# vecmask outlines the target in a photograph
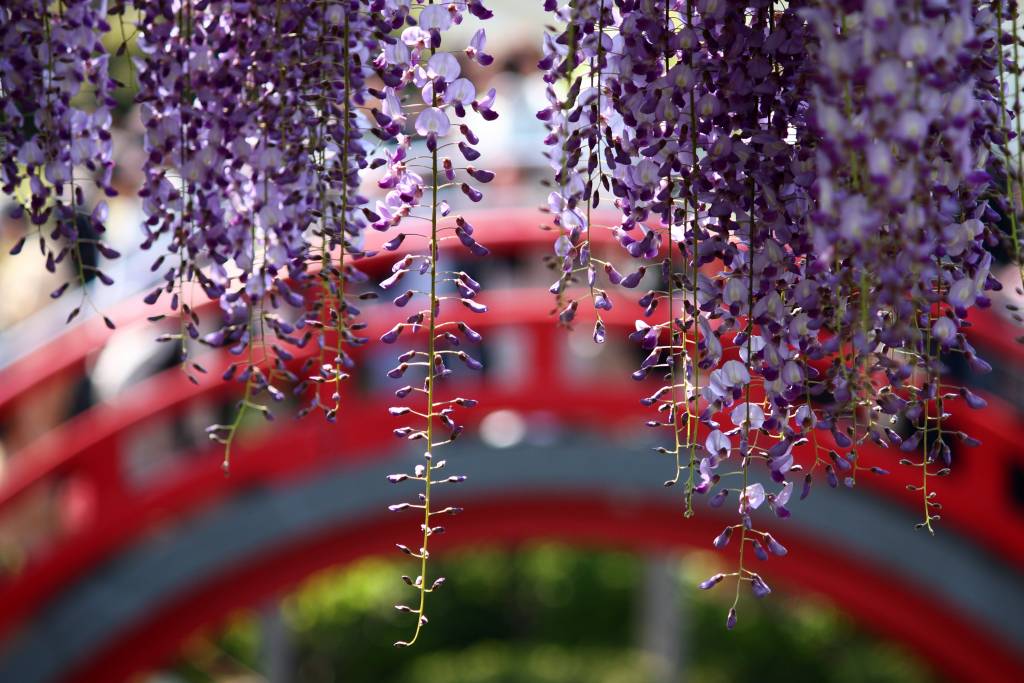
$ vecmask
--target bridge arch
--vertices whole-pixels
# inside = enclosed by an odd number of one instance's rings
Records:
[[[408,538],[412,519],[384,511],[396,498],[395,489],[380,485],[385,474],[414,462],[414,455],[403,448],[384,457],[344,463],[288,480],[251,481],[236,493],[181,517],[158,535],[147,536],[99,566],[49,605],[16,636],[0,658],[0,678],[25,682],[119,680],[136,671],[165,663],[191,631],[242,605],[258,603],[320,568],[393,551],[393,541]],[[933,539],[913,532],[910,513],[865,492],[818,495],[799,503],[792,518],[774,527],[793,552],[789,557],[770,560],[762,569],[771,581],[828,595],[868,628],[905,641],[957,681],[1008,681],[1023,675],[1024,624],[1014,617],[1024,611],[1024,591],[1012,568],[997,562],[958,534],[947,533]],[[472,479],[473,487],[450,492],[469,512],[452,523],[450,535],[437,545],[438,552],[475,544],[503,545],[538,538],[640,550],[704,548],[729,517],[705,509],[694,519],[683,521],[677,497],[650,485],[663,464],[635,445],[568,434],[549,445],[494,450],[472,441],[450,449],[449,462]],[[287,444],[275,441],[268,448],[287,448]]]
[[[241,444],[230,480],[220,475],[215,451],[190,448],[157,480],[136,482],[126,470],[126,454],[155,419],[181,415],[202,402],[229,402],[234,387],[215,378],[228,358],[215,352],[205,361],[212,373],[194,386],[174,371],[161,373],[58,427],[27,447],[0,487],[0,517],[35,489],[50,487],[58,499],[78,500],[70,523],[21,574],[0,583],[0,678],[22,681],[103,680],[160,663],[192,627],[286,587],[316,568],[390,550],[417,522],[382,512],[402,495],[382,475],[404,468],[410,454],[393,448],[385,392],[369,387],[349,406],[336,428],[317,420],[279,424],[274,432]],[[856,491],[816,491],[778,530],[795,555],[770,562],[765,576],[829,595],[869,626],[903,639],[962,680],[1024,679],[1024,598],[1019,577],[1024,569],[1024,527],[1021,508],[1004,486],[1007,467],[1021,466],[1012,408],[992,399],[987,413],[957,413],[953,424],[983,439],[986,448],[958,458],[954,476],[936,484],[949,513],[937,539],[912,533],[919,501],[902,490],[909,481],[900,467],[888,478],[866,478]],[[568,380],[564,334],[552,327],[544,291],[488,292],[491,312],[477,318],[490,343],[515,331],[525,373],[467,379],[467,393],[482,401],[469,424],[498,408],[556,416],[569,434],[601,433],[602,441],[574,439],[526,449],[494,451],[465,444],[448,459],[472,481],[457,497],[470,512],[454,521],[439,547],[550,538],[639,549],[705,547],[725,522],[712,510],[702,510],[696,521],[680,519],[678,498],[658,487],[667,470],[665,461],[636,446],[635,428],[649,415],[636,401],[649,390],[623,379]],[[510,233],[522,225],[480,222],[481,239],[498,250],[535,242]],[[632,309],[619,305],[605,317],[614,339],[633,323]],[[369,334],[380,334],[392,324],[383,308],[368,310]],[[15,374],[23,393],[32,392],[33,357]],[[87,352],[63,359],[56,371],[82,372]],[[86,631],[93,639],[61,652],[66,634]],[[1000,338],[981,325],[977,337],[999,350]],[[222,554],[203,553],[217,529],[226,541],[213,544]],[[879,462],[895,461],[897,454],[874,450],[868,455]],[[0,409],[18,397],[0,388]],[[363,500],[359,508],[331,507],[342,501]],[[111,594],[124,603],[109,613]],[[309,506],[323,497],[316,515]],[[94,628],[101,618],[111,629]]]

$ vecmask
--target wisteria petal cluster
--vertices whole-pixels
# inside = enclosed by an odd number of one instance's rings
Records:
[[[743,560],[788,553],[764,521],[787,518],[817,480],[853,488],[864,473],[885,474],[891,465],[862,458],[867,443],[885,446],[915,475],[928,531],[938,518],[932,478],[949,473],[952,441],[977,442],[946,427],[950,410],[984,407],[984,400],[944,379],[945,361],[958,355],[974,373],[991,370],[964,336],[970,310],[991,305],[996,254],[1004,250],[1021,265],[1022,168],[1018,6],[1013,0],[750,0],[544,0],[558,28],[544,37],[542,68],[548,104],[540,113],[553,176],[546,207],[554,233],[552,286],[559,322],[570,326],[593,314],[595,342],[609,335],[603,318],[623,289],[637,292],[636,324],[629,336],[644,358],[634,372],[672,468],[666,484],[680,486],[688,517],[701,503],[737,511],[712,545],[740,549],[737,571],[712,575],[700,588],[734,579],[737,595],[725,623],[735,627],[741,586],[763,598],[770,585]],[[196,342],[227,351],[225,380],[239,382],[242,398],[231,422],[210,427],[228,463],[236,433],[250,410],[274,418],[268,404],[295,396],[302,409],[336,420],[356,346],[409,344],[387,376],[403,382],[390,413],[407,421],[394,434],[422,448],[422,461],[388,479],[420,485],[416,498],[392,507],[421,515],[417,544],[398,548],[417,560],[416,605],[398,607],[417,618],[412,645],[426,622],[425,600],[444,580],[427,578],[430,538],[444,530],[436,517],[460,512],[431,498],[434,485],[462,482],[462,475],[443,475],[439,450],[463,434],[461,411],[476,404],[444,383],[459,368],[482,369],[472,317],[488,313],[479,282],[443,259],[445,240],[475,258],[488,256],[470,221],[451,206],[479,203],[495,173],[479,166],[481,125],[496,118],[494,90],[479,92],[468,71],[493,63],[480,22],[492,14],[479,0],[135,0],[108,5],[104,0],[9,0],[0,10],[0,184],[17,199],[51,271],[68,261],[79,282],[110,282],[98,259],[118,256],[103,240],[115,165],[111,128],[117,83],[109,74],[111,18],[137,17],[132,65],[144,134],[144,242],[157,282],[144,301],[169,308],[180,329],[161,338],[174,344],[190,378],[206,370],[190,357]],[[361,337],[360,305],[384,292],[401,312],[380,339]],[[387,279],[372,283],[361,262],[395,253]],[[468,43],[450,46],[453,26],[474,24]],[[197,309],[211,299],[220,307],[216,320],[199,320]],[[596,231],[609,233],[615,249],[600,249]]]
[[[141,57],[137,64],[148,163],[142,195],[148,219],[145,249],[156,243],[169,243],[169,253],[158,255],[152,269],[162,274],[163,284],[146,298],[151,304],[167,292],[172,310],[181,309],[182,331],[168,338],[180,341],[183,363],[189,337],[241,357],[224,375],[245,384],[245,394],[233,423],[213,426],[210,436],[225,443],[226,468],[233,436],[246,410],[255,408],[270,419],[272,412],[255,397],[265,393],[278,402],[286,397],[277,384],[289,384],[301,396],[311,381],[319,387],[306,411],[320,406],[333,421],[340,403],[340,385],[352,361],[344,347],[365,341],[352,332],[358,308],[352,300],[353,287],[366,279],[349,261],[361,256],[361,234],[366,222],[360,210],[368,200],[359,194],[360,171],[369,164],[358,107],[365,105],[371,54],[386,28],[370,3],[230,2],[138,2]],[[207,297],[219,299],[222,317],[218,328],[201,336],[190,298],[193,281]],[[301,348],[315,339],[320,355],[298,371],[289,366],[293,355],[288,346]],[[319,283],[320,295],[305,292]]]
[[[67,259],[80,286],[93,279],[109,285],[113,280],[99,268],[99,255],[108,260],[120,255],[103,241],[108,211],[106,199],[117,194],[111,184],[113,172],[112,112],[116,83],[109,74],[109,56],[101,39],[109,29],[107,3],[88,0],[68,0],[62,3],[26,2],[5,3],[0,14],[0,190],[23,201],[17,211],[26,216],[33,230],[14,247],[14,253],[21,251],[28,236],[36,237],[48,270],[53,273]],[[69,288],[66,282],[50,295],[57,299]],[[81,306],[73,308],[69,320],[77,315]]]
[[[445,464],[431,455],[464,431],[455,411],[473,406],[473,399],[442,395],[441,382],[457,363],[479,371],[478,334],[468,323],[448,316],[450,308],[481,314],[480,285],[468,273],[445,271],[438,250],[444,240],[458,240],[473,257],[487,255],[468,220],[451,213],[445,195],[456,189],[475,204],[495,174],[475,165],[479,140],[469,121],[496,119],[494,90],[482,94],[462,72],[463,63],[491,64],[483,27],[455,52],[442,45],[442,37],[454,24],[491,18],[482,2],[411,2],[407,0],[330,0],[315,3],[284,0],[135,0],[109,9],[104,1],[70,0],[55,4],[18,0],[0,10],[3,110],[0,127],[4,192],[21,196],[34,226],[55,226],[40,242],[51,270],[69,255],[82,275],[81,242],[95,243],[108,258],[116,255],[80,226],[102,233],[106,204],[85,215],[85,180],[112,195],[111,90],[102,38],[109,30],[108,11],[122,27],[129,6],[137,18],[132,64],[144,130],[144,242],[160,284],[144,296],[149,305],[163,301],[180,328],[158,339],[175,344],[182,367],[194,383],[206,369],[191,357],[196,342],[225,350],[233,357],[223,377],[244,387],[233,421],[209,427],[210,438],[224,444],[224,472],[229,470],[232,444],[247,412],[274,418],[268,402],[285,402],[288,390],[305,403],[299,416],[317,410],[334,422],[341,407],[342,383],[354,363],[351,349],[371,341],[361,335],[360,302],[379,296],[358,262],[379,252],[367,249],[368,231],[390,232],[380,251],[403,253],[379,289],[399,291],[394,306],[414,310],[379,340],[384,346],[406,338],[417,346],[401,356],[390,377],[422,375],[396,396],[427,406],[395,406],[391,414],[416,416],[425,423],[396,429],[398,437],[424,442],[424,462],[409,477],[424,482],[418,503],[406,505],[423,510],[422,547],[409,553],[421,560],[420,575],[408,581],[419,590],[416,635],[425,622],[424,600],[444,579],[426,580],[428,537],[442,531],[435,516],[457,512],[457,508],[431,508],[431,484],[460,482],[463,476],[434,477]],[[199,306],[211,298],[219,304],[218,320],[199,320]],[[399,283],[409,273],[430,277],[427,284],[401,291]],[[371,177],[381,192],[375,205],[361,192]],[[426,219],[431,231],[424,237],[407,222]]]
[[[576,0],[564,5],[548,0],[560,31],[546,35],[543,61],[549,105],[537,114],[546,124],[554,180],[548,206],[555,230],[556,293],[562,323],[571,323],[586,300],[596,309],[595,342],[606,338],[600,311],[611,307],[604,285],[643,290],[633,340],[646,353],[634,379],[658,378],[657,390],[642,402],[658,410],[648,426],[668,430],[668,445],[657,448],[676,462],[667,486],[683,482],[687,516],[703,495],[714,508],[733,498],[739,515],[712,543],[720,549],[739,536],[739,568],[730,575],[760,598],[771,590],[742,560],[748,545],[761,560],[786,549],[755,522],[755,511],[787,517],[795,482],[805,498],[815,476],[853,488],[860,473],[888,471],[857,457],[867,442],[890,446],[904,465],[919,470],[925,529],[938,519],[929,479],[949,472],[951,431],[943,428],[951,400],[967,396],[943,384],[941,355],[961,354],[976,373],[989,369],[961,333],[970,308],[989,305],[988,293],[1001,287],[991,273],[1000,213],[1015,213],[993,178],[1014,175],[1001,152],[1013,136],[1003,86],[1016,67],[1000,25],[1016,16],[1016,8],[980,2],[717,2],[713,0]],[[592,252],[591,233],[598,228],[612,232],[623,252],[600,258]],[[619,216],[611,226],[593,224],[603,194]],[[806,444],[813,457],[800,463],[793,450]],[[708,589],[727,576],[719,574],[700,586]],[[1015,223],[1011,246],[1020,252]],[[735,602],[726,623],[736,624]]]
[[[400,543],[397,549],[420,562],[418,576],[402,578],[419,593],[416,605],[397,605],[397,610],[415,615],[417,622],[411,639],[394,643],[401,648],[415,644],[426,621],[426,597],[441,586],[445,578],[427,579],[430,538],[445,531],[438,518],[460,512],[459,506],[439,506],[432,494],[437,485],[461,483],[466,476],[440,474],[446,463],[437,457],[439,449],[455,441],[465,431],[458,412],[477,404],[474,399],[448,394],[443,383],[459,364],[475,371],[484,367],[473,348],[483,338],[467,322],[450,317],[452,308],[482,315],[488,307],[477,300],[482,286],[467,273],[446,269],[439,248],[443,240],[457,240],[474,258],[488,255],[488,249],[477,241],[472,224],[461,215],[453,214],[446,196],[456,188],[473,203],[483,198],[479,185],[492,181],[494,173],[475,167],[479,139],[468,123],[470,111],[486,122],[498,117],[493,108],[495,91],[479,95],[474,84],[463,75],[458,55],[486,66],[493,60],[486,52],[486,31],[480,27],[467,46],[456,51],[446,50],[445,31],[471,17],[489,19],[492,13],[479,3],[431,3],[396,7],[390,16],[394,34],[382,37],[380,50],[373,61],[385,87],[373,93],[382,104],[372,109],[375,135],[388,144],[377,185],[385,194],[369,214],[373,230],[394,232],[383,248],[391,252],[404,245],[408,252],[392,264],[391,275],[379,283],[380,288],[395,295],[393,305],[412,312],[379,338],[387,346],[408,338],[415,346],[397,357],[397,365],[386,374],[393,379],[414,380],[394,392],[401,404],[390,407],[391,415],[415,420],[394,430],[396,437],[423,444],[422,462],[410,472],[391,475],[389,481],[396,483],[412,480],[423,486],[415,501],[391,505],[392,511],[414,510],[422,514],[418,549]],[[429,225],[429,234],[407,231],[409,222]],[[409,244],[423,243],[418,250]]]

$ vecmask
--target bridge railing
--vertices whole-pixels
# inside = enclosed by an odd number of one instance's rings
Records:
[[[352,382],[346,390],[340,423],[334,427],[313,416],[299,423],[282,417],[269,432],[255,427],[242,436],[230,479],[220,475],[217,449],[204,442],[203,426],[217,420],[238,398],[238,386],[218,379],[232,358],[212,350],[201,359],[210,372],[193,385],[179,370],[167,370],[136,383],[115,399],[94,406],[43,434],[15,454],[0,486],[0,536],[26,555],[19,570],[0,581],[0,636],[38,609],[49,597],[97,563],[159,525],[258,482],[300,476],[336,458],[367,458],[391,441],[387,386],[381,382]],[[637,400],[651,391],[608,369],[629,366],[634,352],[621,341],[639,312],[624,296],[604,318],[611,331],[605,349],[583,351],[575,338],[553,325],[550,296],[540,289],[484,293],[491,310],[473,320],[486,336],[484,351],[493,361],[481,378],[461,374],[451,385],[481,400],[481,407],[467,415],[471,424],[496,407],[555,414],[559,419],[613,431],[636,431],[650,413]],[[1024,472],[1020,423],[1015,409],[994,397],[984,413],[957,407],[949,424],[984,441],[982,449],[955,448],[953,474],[933,484],[947,511],[943,520],[1024,571],[1024,509],[1011,484],[1016,472]],[[3,372],[6,381],[0,384],[0,415],[59,377],[84,375],[89,360],[110,333],[94,330],[56,341]],[[889,468],[891,476],[860,476],[857,485],[906,507],[921,506],[920,498],[904,489],[918,482],[919,472],[894,465],[901,453],[869,446],[861,450],[861,463]],[[485,242],[498,253],[539,248],[548,238],[525,227],[538,222],[534,215],[491,217],[477,223]],[[1014,368],[1020,360],[1019,346],[1007,347],[997,318],[982,312],[970,333],[983,355],[990,348]],[[391,307],[367,308],[368,336],[379,336],[395,322]],[[119,320],[140,322],[151,310],[130,303]],[[367,270],[384,268],[386,260],[367,259]],[[360,357],[361,368],[374,366],[373,357]],[[810,452],[797,453],[798,460],[810,464]],[[823,495],[824,481],[817,481],[815,495]],[[828,433],[818,435],[827,447]]]
[[[120,398],[74,417],[27,448],[0,488],[0,529],[20,516],[19,505],[42,498],[60,512],[38,537],[27,539],[35,551],[21,572],[0,584],[0,634],[36,609],[49,595],[99,561],[161,523],[257,482],[302,474],[332,458],[367,458],[387,445],[394,420],[385,413],[389,395],[384,387],[367,385],[366,394],[348,394],[340,423],[334,427],[313,416],[301,422],[282,420],[271,430],[244,434],[229,479],[220,474],[216,449],[186,440],[176,448],[166,445],[164,464],[145,477],[133,458],[152,456],[155,433],[188,423],[200,425],[236,397],[237,387],[218,378],[231,358],[213,351],[205,361],[211,372],[196,386],[177,370],[168,370],[134,386]],[[543,305],[544,292],[492,293],[486,299],[491,308],[474,322],[489,340],[500,339],[503,332],[515,333],[523,374],[513,383],[498,375],[464,376],[445,390],[457,393],[462,389],[481,401],[481,407],[467,414],[471,423],[495,407],[552,413],[564,421],[603,426],[610,430],[634,430],[649,415],[637,400],[651,389],[626,380],[613,383],[608,377],[587,381],[569,375],[572,339],[551,324]],[[1015,424],[1011,411],[994,400],[986,413],[956,411],[950,428],[966,430],[987,442],[984,450],[958,456],[954,475],[935,484],[940,498],[951,511],[945,518],[1024,570],[1024,524],[1005,483],[1007,470],[1021,461],[1013,441],[1019,435],[1004,433],[1005,425]],[[892,476],[864,476],[858,484],[907,506],[920,505],[920,499],[904,490],[907,484],[917,483],[916,472],[894,465],[900,454],[870,446],[861,452],[861,462],[891,468]],[[368,313],[368,334],[379,335],[393,323],[386,308]],[[611,330],[623,333],[632,323],[631,313],[620,306],[605,319]],[[602,355],[575,361],[599,366],[628,350],[611,346]],[[797,458],[809,464],[810,453],[804,451]],[[345,446],[331,450],[324,445],[341,442]]]

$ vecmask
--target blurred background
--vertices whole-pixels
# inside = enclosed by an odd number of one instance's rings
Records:
[[[827,490],[823,483],[771,530],[793,551],[760,567],[775,593],[761,602],[744,591],[736,630],[723,628],[734,585],[700,593],[694,586],[715,571],[732,571],[735,555],[706,552],[730,512],[701,507],[695,520],[683,520],[681,494],[660,487],[672,467],[651,450],[658,440],[642,424],[650,415],[637,401],[650,390],[627,379],[638,358],[623,337],[641,311],[629,297],[616,297],[607,344],[593,346],[587,316],[573,332],[554,328],[546,258],[552,252],[539,206],[545,203],[544,126],[532,115],[546,103],[536,64],[545,17],[539,4],[494,0],[487,50],[497,59],[487,71],[465,64],[482,91],[497,88],[497,122],[470,122],[483,141],[480,165],[499,173],[480,206],[469,206],[460,192],[448,198],[456,212],[465,211],[494,255],[482,263],[454,250],[443,254],[447,269],[466,271],[485,285],[492,312],[482,318],[484,374],[455,373],[452,392],[480,399],[466,438],[450,451],[450,468],[471,480],[441,499],[467,508],[439,541],[431,575],[450,579],[428,604],[429,625],[414,650],[395,650],[390,643],[408,637],[412,620],[391,607],[412,597],[398,576],[417,571],[393,551],[395,541],[415,545],[416,519],[387,513],[386,506],[415,494],[386,484],[384,474],[409,469],[419,453],[392,438],[386,408],[397,383],[384,377],[399,351],[370,350],[346,388],[337,426],[316,415],[294,421],[298,402],[289,399],[272,426],[257,415],[243,421],[230,479],[220,475],[221,449],[210,447],[204,428],[231,420],[241,388],[219,380],[227,355],[197,346],[191,351],[211,372],[192,385],[178,368],[174,349],[152,340],[176,324],[146,322],[157,311],[140,301],[154,280],[146,266],[156,255],[140,253],[142,132],[130,92],[124,92],[115,139],[118,197],[110,201],[109,242],[125,256],[104,268],[116,283],[48,297],[70,274],[47,272],[37,253],[7,254],[28,227],[4,213],[0,227],[0,534],[0,681],[303,683],[362,681],[405,683],[642,683],[753,681],[1011,681],[1024,679],[1024,427],[1024,363],[1014,321],[1005,315],[1013,287],[976,319],[970,339],[996,371],[981,377],[950,357],[950,381],[971,385],[991,401],[985,413],[953,416],[954,426],[985,441],[981,449],[956,448],[954,474],[937,489],[948,509],[936,539],[914,532],[921,500],[907,492],[893,453],[870,453],[893,477],[858,482],[858,490]],[[391,307],[367,305],[368,335],[386,330],[397,318]],[[63,321],[84,295],[90,303],[70,326]],[[129,82],[126,58],[114,59],[114,77]],[[390,264],[370,259],[365,268],[374,278]],[[450,40],[466,42],[475,26],[465,25]],[[96,311],[110,315],[119,327],[107,331]]]

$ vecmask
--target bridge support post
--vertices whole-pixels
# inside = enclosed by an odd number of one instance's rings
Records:
[[[264,605],[260,615],[261,656],[263,669],[267,683],[291,683],[294,679],[293,672],[296,664],[294,649],[293,635],[284,618],[279,596]]]
[[[686,634],[684,621],[686,617],[679,584],[680,559],[678,555],[666,554],[662,555],[648,555],[645,559],[645,565],[639,599],[639,635],[640,647],[650,658],[652,669],[651,680],[656,683],[681,683],[684,663]]]

